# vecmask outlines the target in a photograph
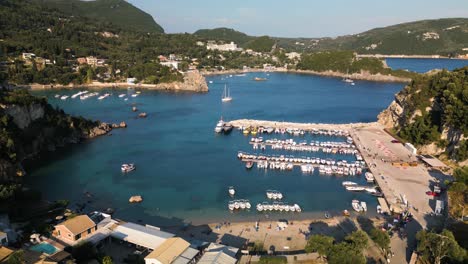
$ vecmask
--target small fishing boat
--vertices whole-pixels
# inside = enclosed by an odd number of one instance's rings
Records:
[[[362,201],[361,200],[360,206],[361,204],[361,207],[364,212],[367,211],[367,206],[366,202]]]
[[[235,191],[234,187],[230,186],[228,190],[229,195],[234,196],[235,195]]]
[[[357,183],[349,181],[344,181],[343,183],[342,181],[342,186],[356,186],[357,184]]]
[[[254,164],[252,161],[248,161],[245,166],[247,170],[248,169],[252,169],[252,168]]]
[[[360,212],[363,210],[363,209],[359,201],[357,200],[352,200],[352,206],[355,211]]]
[[[136,169],[135,165],[133,164],[122,164],[121,167],[121,171],[125,173],[131,172],[132,171]]]
[[[228,102],[232,101],[232,98],[229,93],[229,88],[228,90],[225,84],[224,91],[222,98],[222,102]]]

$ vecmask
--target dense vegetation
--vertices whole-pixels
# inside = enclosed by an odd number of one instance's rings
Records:
[[[455,263],[455,261],[462,263],[462,261],[466,260],[466,250],[461,247],[460,246],[455,239],[453,233],[447,230],[443,230],[440,234],[433,232],[429,232],[425,230],[421,230],[416,234],[417,242],[417,249],[424,261],[429,261],[429,263],[439,264],[442,263]]]
[[[468,42],[468,18],[445,18],[447,19],[425,20],[399,24],[386,27],[373,29],[362,33],[351,35],[341,36],[336,38],[294,39],[287,39],[283,38],[278,40],[279,46],[289,50],[306,51],[306,52],[332,50],[352,50],[362,54],[388,54],[427,55],[438,54],[448,56],[459,54],[467,54],[462,50]]]
[[[194,31],[194,35],[206,40],[214,40],[228,42],[234,42],[240,46],[244,46],[244,44],[245,44],[255,38],[255,37],[248,36],[247,34],[228,28],[217,28],[213,29],[201,29],[195,32]]]
[[[468,66],[451,72],[443,71],[433,75],[426,75],[418,77],[398,95],[405,98],[405,109],[404,116],[400,125],[399,136],[417,145],[425,145],[436,141],[440,146],[447,147],[448,142],[440,139],[440,134],[446,129],[450,129],[455,133],[466,135],[468,134]],[[468,152],[466,140],[461,140],[458,145],[451,150],[452,158],[459,160],[465,160],[468,156]]]
[[[454,180],[448,184],[448,191],[450,202],[450,214],[454,217],[458,219],[462,219],[466,216],[465,209],[468,202],[468,166],[464,166],[456,169],[453,174]]]
[[[63,84],[71,82],[79,84],[87,82],[91,79],[99,79],[98,73],[102,80],[107,74],[106,81],[116,81],[123,80],[127,77],[137,77],[142,81],[153,83],[181,80],[181,76],[176,72],[156,63],[159,55],[168,55],[172,53],[190,55],[194,57],[203,56],[206,51],[201,47],[195,45],[196,40],[193,36],[186,34],[167,35],[163,34],[150,34],[128,31],[110,23],[74,16],[68,16],[60,11],[26,0],[6,0],[0,2],[0,60],[7,62],[0,77],[8,78],[11,82],[21,84],[34,82],[41,83],[58,83]],[[76,58],[91,56],[106,60],[106,65],[100,68],[89,69],[85,66],[76,67]],[[42,58],[27,63],[21,59],[22,52],[31,52]],[[141,67],[151,68],[151,75],[147,72],[142,76],[133,76]],[[103,31],[113,33],[114,37],[102,36]],[[44,63],[47,59],[51,63]],[[149,78],[149,81],[143,79]]]
[[[4,200],[10,198],[15,192],[17,185],[15,181],[16,176],[21,176],[22,172],[20,165],[23,159],[34,153],[40,152],[46,149],[50,146],[60,145],[72,138],[79,139],[98,123],[79,117],[74,117],[66,114],[61,110],[55,109],[43,98],[38,98],[31,95],[26,90],[13,90],[13,91],[2,89],[0,92],[0,104],[5,107],[0,108],[0,163],[2,168],[0,181],[0,200]],[[17,106],[23,109],[41,109],[44,113],[42,117],[30,123],[27,127],[20,129],[12,116],[7,113],[9,107]]]
[[[351,51],[328,51],[326,52],[319,52],[303,54],[301,60],[297,66],[298,69],[307,70],[311,70],[320,72],[329,70],[344,73],[359,73],[363,71],[369,72],[371,74],[379,74],[377,73],[388,75],[411,78],[417,75],[415,73],[403,71],[396,71],[385,67],[382,60],[375,58],[356,58],[355,54]]]
[[[95,20],[100,20],[106,22],[110,22],[113,24],[130,31],[136,31],[154,33],[163,33],[164,31],[162,27],[155,22],[152,16],[135,7],[126,1],[122,0],[100,0],[92,1],[70,0],[34,0],[51,8],[55,8],[68,15],[69,16],[77,16],[89,18]]]

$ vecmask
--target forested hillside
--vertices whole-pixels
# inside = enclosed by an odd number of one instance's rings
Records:
[[[141,10],[135,7],[126,1],[122,0],[98,0],[92,1],[70,0],[34,0],[45,6],[58,9],[64,14],[89,18],[95,20],[111,23],[125,29],[139,32],[164,33],[163,28],[155,22],[152,16]]]

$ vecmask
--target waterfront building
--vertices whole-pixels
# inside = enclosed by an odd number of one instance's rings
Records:
[[[149,254],[145,258],[145,264],[168,264],[172,263],[181,264],[187,264],[195,262],[195,258],[199,253],[199,251],[190,247],[190,243],[181,238],[174,237],[166,240]]]
[[[96,223],[92,220],[86,215],[79,215],[63,222],[55,226],[55,230],[53,232],[53,236],[59,240],[71,245],[91,235],[96,232],[97,228]]]
[[[237,260],[236,256],[240,249],[233,247],[228,246],[212,243],[205,250],[205,252],[198,262],[200,264],[234,264],[238,261]]]

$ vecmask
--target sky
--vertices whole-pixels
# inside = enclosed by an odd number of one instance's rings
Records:
[[[223,27],[233,28],[242,32],[255,36],[266,35],[280,37],[333,37],[342,35],[359,33],[374,28],[418,20],[452,17],[463,17],[468,18],[468,0],[327,0],[240,0],[234,1],[212,0],[126,0],[153,16],[156,22],[162,26],[167,33],[193,32],[199,29]]]

